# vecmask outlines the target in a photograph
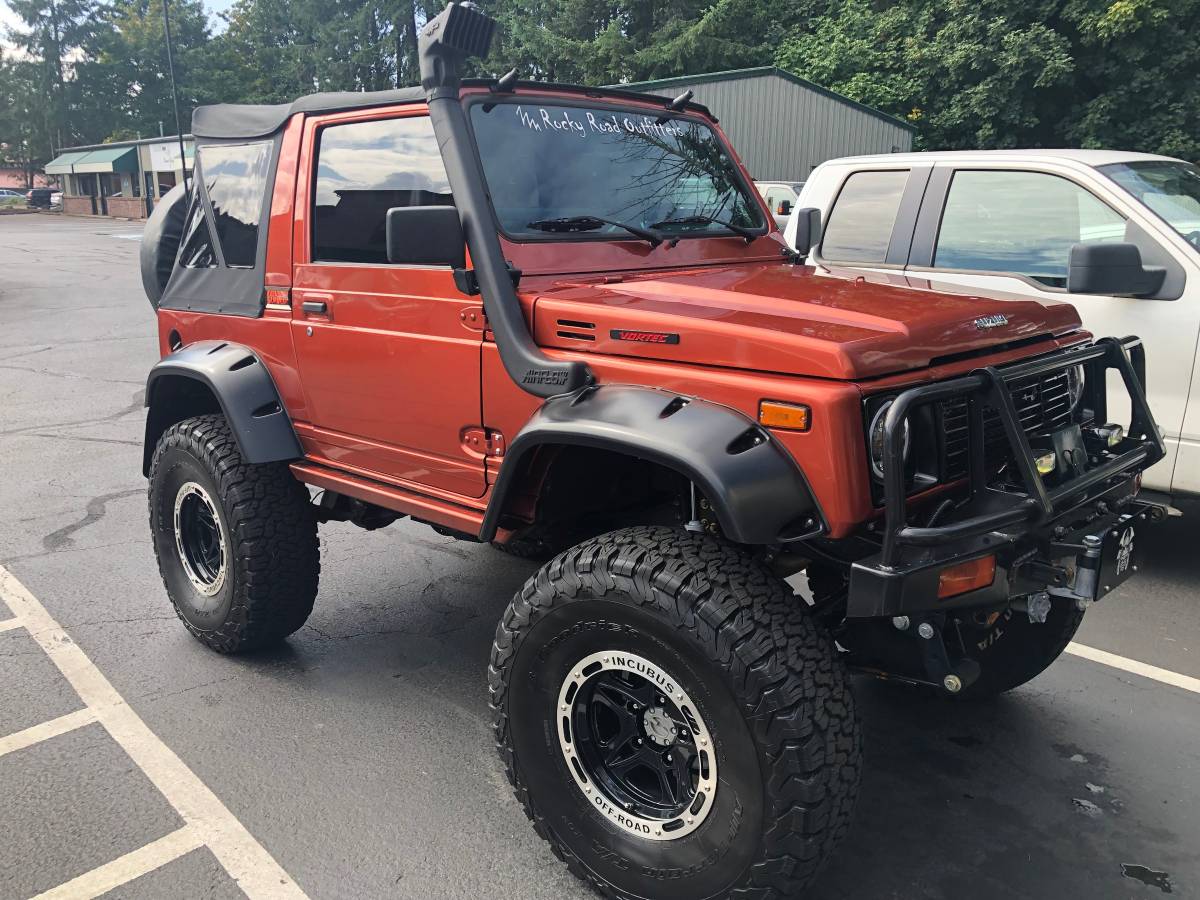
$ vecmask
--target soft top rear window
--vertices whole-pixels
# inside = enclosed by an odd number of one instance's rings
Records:
[[[216,234],[226,267],[252,268],[255,264],[258,241],[258,234],[273,145],[271,140],[244,144],[209,144],[198,147],[200,167],[207,195],[213,210]]]

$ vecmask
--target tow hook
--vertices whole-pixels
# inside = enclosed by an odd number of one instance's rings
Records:
[[[931,682],[940,686],[950,695],[958,694],[977,680],[981,673],[981,666],[975,660],[964,658],[951,663],[944,643],[942,625],[931,620],[919,621],[916,630],[906,630],[907,634],[914,636],[918,641],[926,674]]]

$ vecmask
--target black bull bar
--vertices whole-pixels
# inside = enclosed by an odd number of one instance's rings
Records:
[[[948,381],[912,388],[898,395],[887,412],[884,435],[884,475],[885,527],[879,563],[884,567],[896,566],[905,547],[932,547],[1022,525],[1035,526],[1053,519],[1070,501],[1078,503],[1079,496],[1121,474],[1146,468],[1162,459],[1167,451],[1145,397],[1145,352],[1139,337],[1108,338],[1078,349],[1065,350],[1000,369],[992,365]],[[987,491],[984,451],[984,407],[993,408],[999,416],[1025,492],[1004,493],[1012,501],[996,509],[937,527],[908,526],[903,442],[905,418],[916,405],[962,396],[967,397],[971,496],[976,497]],[[1015,380],[1081,365],[1086,369],[1085,388],[1098,425],[1107,421],[1107,370],[1118,370],[1131,400],[1133,416],[1120,455],[1048,490],[1037,471],[1034,454],[1019,418],[1009,386]]]

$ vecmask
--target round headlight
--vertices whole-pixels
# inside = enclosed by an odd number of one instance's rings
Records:
[[[1066,370],[1068,390],[1071,404],[1071,411],[1075,410],[1079,405],[1083,397],[1084,387],[1084,370],[1082,366],[1074,366]]]
[[[872,472],[876,478],[880,479],[884,477],[885,422],[887,413],[894,401],[888,400],[875,412],[870,425],[870,463]],[[907,460],[909,453],[911,440],[909,422],[906,418],[903,424],[903,459]]]

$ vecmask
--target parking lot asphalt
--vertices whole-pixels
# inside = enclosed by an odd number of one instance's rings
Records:
[[[126,878],[105,897],[143,898],[235,897],[284,895],[335,898],[588,898],[534,834],[509,791],[492,743],[485,689],[486,662],[495,621],[534,566],[405,521],[370,534],[343,523],[322,527],[323,570],[316,608],[309,624],[278,649],[242,658],[219,657],[190,638],[172,613],[152,557],[141,468],[144,376],[157,357],[154,320],[137,278],[137,224],[39,215],[0,218],[0,898],[29,897],[69,882],[65,896],[94,896],[109,878]],[[863,790],[853,830],[809,896],[813,898],[1083,898],[1200,897],[1200,694],[1076,656],[1065,656],[1042,677],[998,701],[969,707],[861,678],[855,684],[867,742]],[[1200,569],[1195,518],[1163,522],[1151,536],[1145,572],[1088,612],[1078,643],[1194,678],[1200,677]]]

